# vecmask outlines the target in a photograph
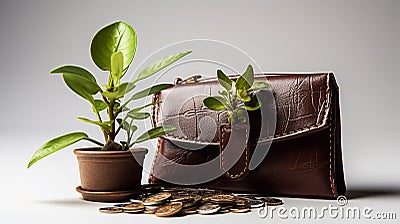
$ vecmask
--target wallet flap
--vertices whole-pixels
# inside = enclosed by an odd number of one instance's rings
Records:
[[[299,137],[319,131],[328,127],[327,123],[330,106],[330,78],[335,79],[332,73],[327,72],[323,73],[295,73],[291,74],[275,73],[257,74],[254,80],[267,82],[272,86],[269,90],[264,92],[262,91],[258,97],[262,104],[261,110],[269,118],[265,119],[258,119],[251,121],[251,125],[257,126],[263,130],[258,138],[258,142],[269,141],[281,141],[286,139]],[[219,126],[228,123],[226,111],[212,111],[205,107],[202,102],[205,97],[218,94],[218,90],[222,89],[216,79],[206,79],[194,83],[178,84],[173,87],[154,95],[153,101],[162,102],[153,106],[152,113],[152,118],[153,126],[170,125],[177,127],[177,130],[168,134],[163,137],[176,142],[200,144],[203,145],[213,144],[218,145],[220,141]],[[249,113],[256,113],[248,117],[260,117],[259,111]]]

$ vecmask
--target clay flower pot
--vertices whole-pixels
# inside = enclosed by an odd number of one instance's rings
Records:
[[[142,165],[148,150],[144,148],[135,148],[125,151],[100,151],[100,148],[81,148],[74,150],[74,153],[77,157],[79,167],[81,186],[77,187],[78,192],[82,193],[83,199],[94,201],[122,201],[128,197],[141,186],[142,170]]]

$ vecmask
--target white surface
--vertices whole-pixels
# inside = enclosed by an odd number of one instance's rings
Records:
[[[77,0],[63,1],[37,0],[33,1],[1,0],[0,5],[0,94],[1,98],[0,159],[0,223],[138,223],[146,221],[194,223],[216,222],[233,223],[246,223],[250,221],[269,224],[271,220],[259,219],[256,214],[184,217],[169,219],[161,219],[150,216],[118,215],[114,216],[99,214],[97,210],[102,204],[83,202],[74,189],[79,183],[77,165],[71,149],[62,151],[36,164],[28,172],[25,167],[34,150],[47,140],[63,133],[79,130],[85,131],[94,138],[102,138],[97,128],[74,120],[78,116],[92,117],[89,105],[66,89],[60,77],[49,77],[48,72],[57,66],[68,63],[81,65],[94,72],[99,82],[105,82],[106,78],[92,63],[89,56],[89,42],[97,29],[116,20],[125,20],[133,25],[138,35],[138,48],[133,66],[126,76],[132,77],[135,70],[144,59],[162,47],[184,40],[202,38],[213,39],[229,43],[242,49],[254,58],[264,71],[294,72],[329,70],[334,71],[340,88],[343,138],[343,151],[346,181],[350,190],[371,189],[382,193],[368,193],[361,197],[350,199],[350,205],[369,206],[377,211],[386,212],[399,211],[399,194],[390,191],[400,191],[399,164],[400,153],[398,140],[400,121],[398,114],[400,107],[399,95],[400,29],[400,1],[354,0],[323,1],[319,0],[223,1],[204,0],[200,1],[129,1],[85,1]],[[285,199],[285,206],[323,206],[335,202],[303,199]],[[203,64],[191,64],[188,69],[183,69],[171,75],[167,81],[171,81],[177,76],[185,76],[202,71]],[[243,70],[249,62],[226,55],[230,66]],[[149,152],[145,162],[145,170],[150,169],[155,150],[148,142]],[[203,51],[213,55],[213,49],[204,47]],[[143,82],[139,88],[147,87],[150,82]],[[214,75],[214,70],[205,73]],[[77,146],[87,146],[86,142]]]
[[[41,163],[36,164],[28,171],[25,167],[30,156],[33,145],[38,144],[38,139],[26,137],[22,141],[15,137],[7,137],[1,136],[0,141],[4,143],[3,147],[13,150],[3,156],[0,165],[1,175],[2,183],[0,187],[1,196],[0,211],[0,223],[130,223],[206,223],[228,223],[278,223],[283,220],[275,210],[273,219],[267,218],[263,219],[258,216],[257,210],[244,214],[227,214],[207,216],[197,215],[181,217],[159,218],[153,215],[138,214],[120,214],[112,215],[99,213],[98,209],[103,206],[108,206],[113,204],[90,202],[82,200],[79,194],[75,191],[75,187],[79,185],[79,180],[76,160],[71,151],[66,150]],[[377,212],[396,212],[397,220],[385,220],[385,223],[400,223],[400,217],[399,205],[400,201],[400,193],[389,189],[354,189],[349,191],[349,201],[347,206],[363,209],[367,206],[374,211],[369,215],[375,216]],[[314,207],[318,212],[323,207],[334,206],[338,207],[336,200],[325,200],[290,198],[281,198],[286,203],[282,206],[288,210],[294,207],[301,211],[304,207]],[[343,219],[326,217],[322,219],[324,223],[355,223],[359,219]],[[287,218],[289,223],[301,221],[309,223],[321,222],[321,219],[301,219]],[[379,220],[365,219],[361,220],[373,223]],[[26,152],[21,155],[21,151]]]

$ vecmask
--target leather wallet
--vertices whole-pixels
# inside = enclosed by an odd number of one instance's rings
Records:
[[[339,90],[333,72],[322,73],[281,74],[271,73],[255,75],[255,80],[268,82],[272,87],[266,91],[260,91],[257,96],[261,104],[260,110],[248,112],[249,128],[237,130],[228,124],[226,111],[212,111],[206,108],[202,102],[205,97],[218,94],[221,87],[215,78],[182,82],[178,80],[174,86],[154,95],[153,102],[160,102],[152,107],[152,126],[168,125],[177,126],[177,130],[158,138],[158,148],[154,159],[149,182],[171,185],[185,185],[210,188],[236,192],[257,193],[276,196],[288,196],[314,198],[334,198],[345,194],[346,190],[342,160],[341,139],[341,125],[339,101]],[[227,145],[234,149],[227,150]]]

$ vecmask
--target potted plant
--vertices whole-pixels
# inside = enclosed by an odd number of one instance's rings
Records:
[[[252,112],[257,110],[261,107],[261,103],[258,99],[256,93],[264,89],[271,88],[268,83],[260,81],[254,81],[254,72],[252,66],[249,64],[245,72],[235,80],[230,78],[224,74],[221,70],[217,70],[217,75],[218,81],[223,88],[223,90],[218,91],[219,96],[211,96],[207,97],[203,100],[203,104],[208,108],[215,111],[227,110],[228,120],[229,124],[222,124],[220,127],[220,142],[221,158],[225,158],[221,164],[221,168],[226,171],[226,175],[233,180],[241,180],[248,171],[248,167],[244,164],[245,170],[234,166],[246,153],[244,153],[243,148],[249,149],[250,145],[254,144],[254,138],[249,138],[255,130],[251,130],[248,112]],[[229,150],[229,153],[222,154]]]
[[[148,149],[140,148],[132,148],[134,144],[158,137],[176,129],[171,126],[157,127],[146,131],[138,137],[133,139],[134,134],[139,128],[134,123],[134,121],[147,119],[151,114],[142,110],[154,104],[152,103],[131,109],[127,106],[131,101],[138,100],[172,86],[172,84],[158,84],[132,94],[128,99],[123,102],[124,96],[134,90],[138,82],[151,76],[190,53],[191,51],[181,52],[158,60],[144,69],[130,82],[122,82],[121,78],[125,75],[134,58],[136,47],[136,34],[133,28],[127,23],[123,21],[117,21],[99,30],[92,39],[90,49],[91,58],[100,70],[108,72],[108,82],[100,87],[92,73],[81,67],[70,65],[65,65],[52,70],[49,74],[61,74],[66,85],[75,93],[85,100],[89,102],[96,119],[77,117],[80,121],[99,126],[104,138],[104,143],[89,137],[85,132],[73,132],[51,139],[36,150],[28,164],[28,168],[38,161],[51,154],[81,140],[87,140],[99,146],[95,147],[85,148],[73,150],[78,160],[81,182],[82,186],[77,188],[82,194],[84,199],[105,201],[121,199],[121,192],[129,192],[140,186],[143,160]],[[126,140],[118,143],[115,137],[123,131],[126,131]]]
[[[228,121],[231,125],[242,124],[246,122],[246,118],[245,115],[246,111],[254,111],[260,108],[261,105],[256,96],[256,92],[265,89],[270,88],[269,84],[265,82],[259,81],[254,82],[254,73],[252,65],[248,65],[247,69],[240,77],[235,80],[231,79],[220,70],[217,70],[217,75],[218,81],[223,88],[223,90],[218,91],[219,96],[214,96],[206,97],[203,101],[204,105],[211,110],[218,111],[227,110],[228,116]]]

